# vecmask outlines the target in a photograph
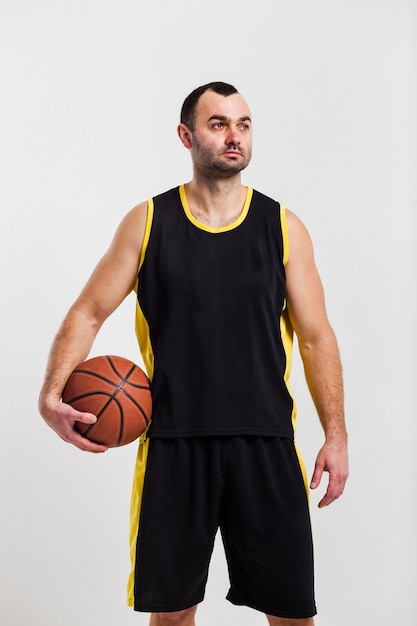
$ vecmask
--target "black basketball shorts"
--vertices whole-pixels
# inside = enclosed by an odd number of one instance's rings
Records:
[[[129,603],[136,611],[155,612],[179,611],[200,603],[203,599],[216,532],[220,526],[230,577],[230,588],[226,598],[236,605],[245,605],[271,615],[289,618],[308,618],[316,613],[313,584],[313,553],[307,491],[293,440],[273,437],[202,437],[198,438],[149,439],[139,452],[138,463],[132,501],[131,551],[133,566],[129,584]]]

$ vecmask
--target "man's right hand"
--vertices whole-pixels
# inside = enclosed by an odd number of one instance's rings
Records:
[[[91,424],[95,423],[97,418],[93,414],[78,411],[68,404],[58,401],[51,403],[40,403],[39,408],[40,413],[47,424],[66,442],[72,444],[81,450],[93,453],[101,453],[109,449],[105,446],[91,441],[76,431],[74,427],[76,421],[82,422],[86,424]]]

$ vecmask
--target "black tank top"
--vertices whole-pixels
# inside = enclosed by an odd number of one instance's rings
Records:
[[[215,229],[198,222],[190,212],[182,185],[148,201],[148,217],[138,275],[136,330],[145,365],[152,382],[153,414],[149,435],[156,437],[252,435],[294,437],[295,406],[288,384],[292,346],[292,330],[287,316],[285,293],[285,265],[287,253],[287,239],[284,208],[278,203],[254,190],[248,188],[245,205],[238,219],[230,225]]]

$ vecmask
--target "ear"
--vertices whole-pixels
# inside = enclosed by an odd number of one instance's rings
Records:
[[[185,124],[181,123],[178,125],[177,132],[179,137],[184,146],[189,150],[192,146],[192,136],[191,132]]]

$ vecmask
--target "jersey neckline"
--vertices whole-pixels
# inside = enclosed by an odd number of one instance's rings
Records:
[[[180,198],[183,210],[188,220],[195,226],[201,230],[211,233],[220,233],[232,230],[242,224],[248,214],[253,194],[253,190],[251,187],[247,187],[246,198],[241,212],[235,221],[225,226],[214,228],[202,223],[196,219],[190,210],[186,196],[184,183],[179,188]]]

